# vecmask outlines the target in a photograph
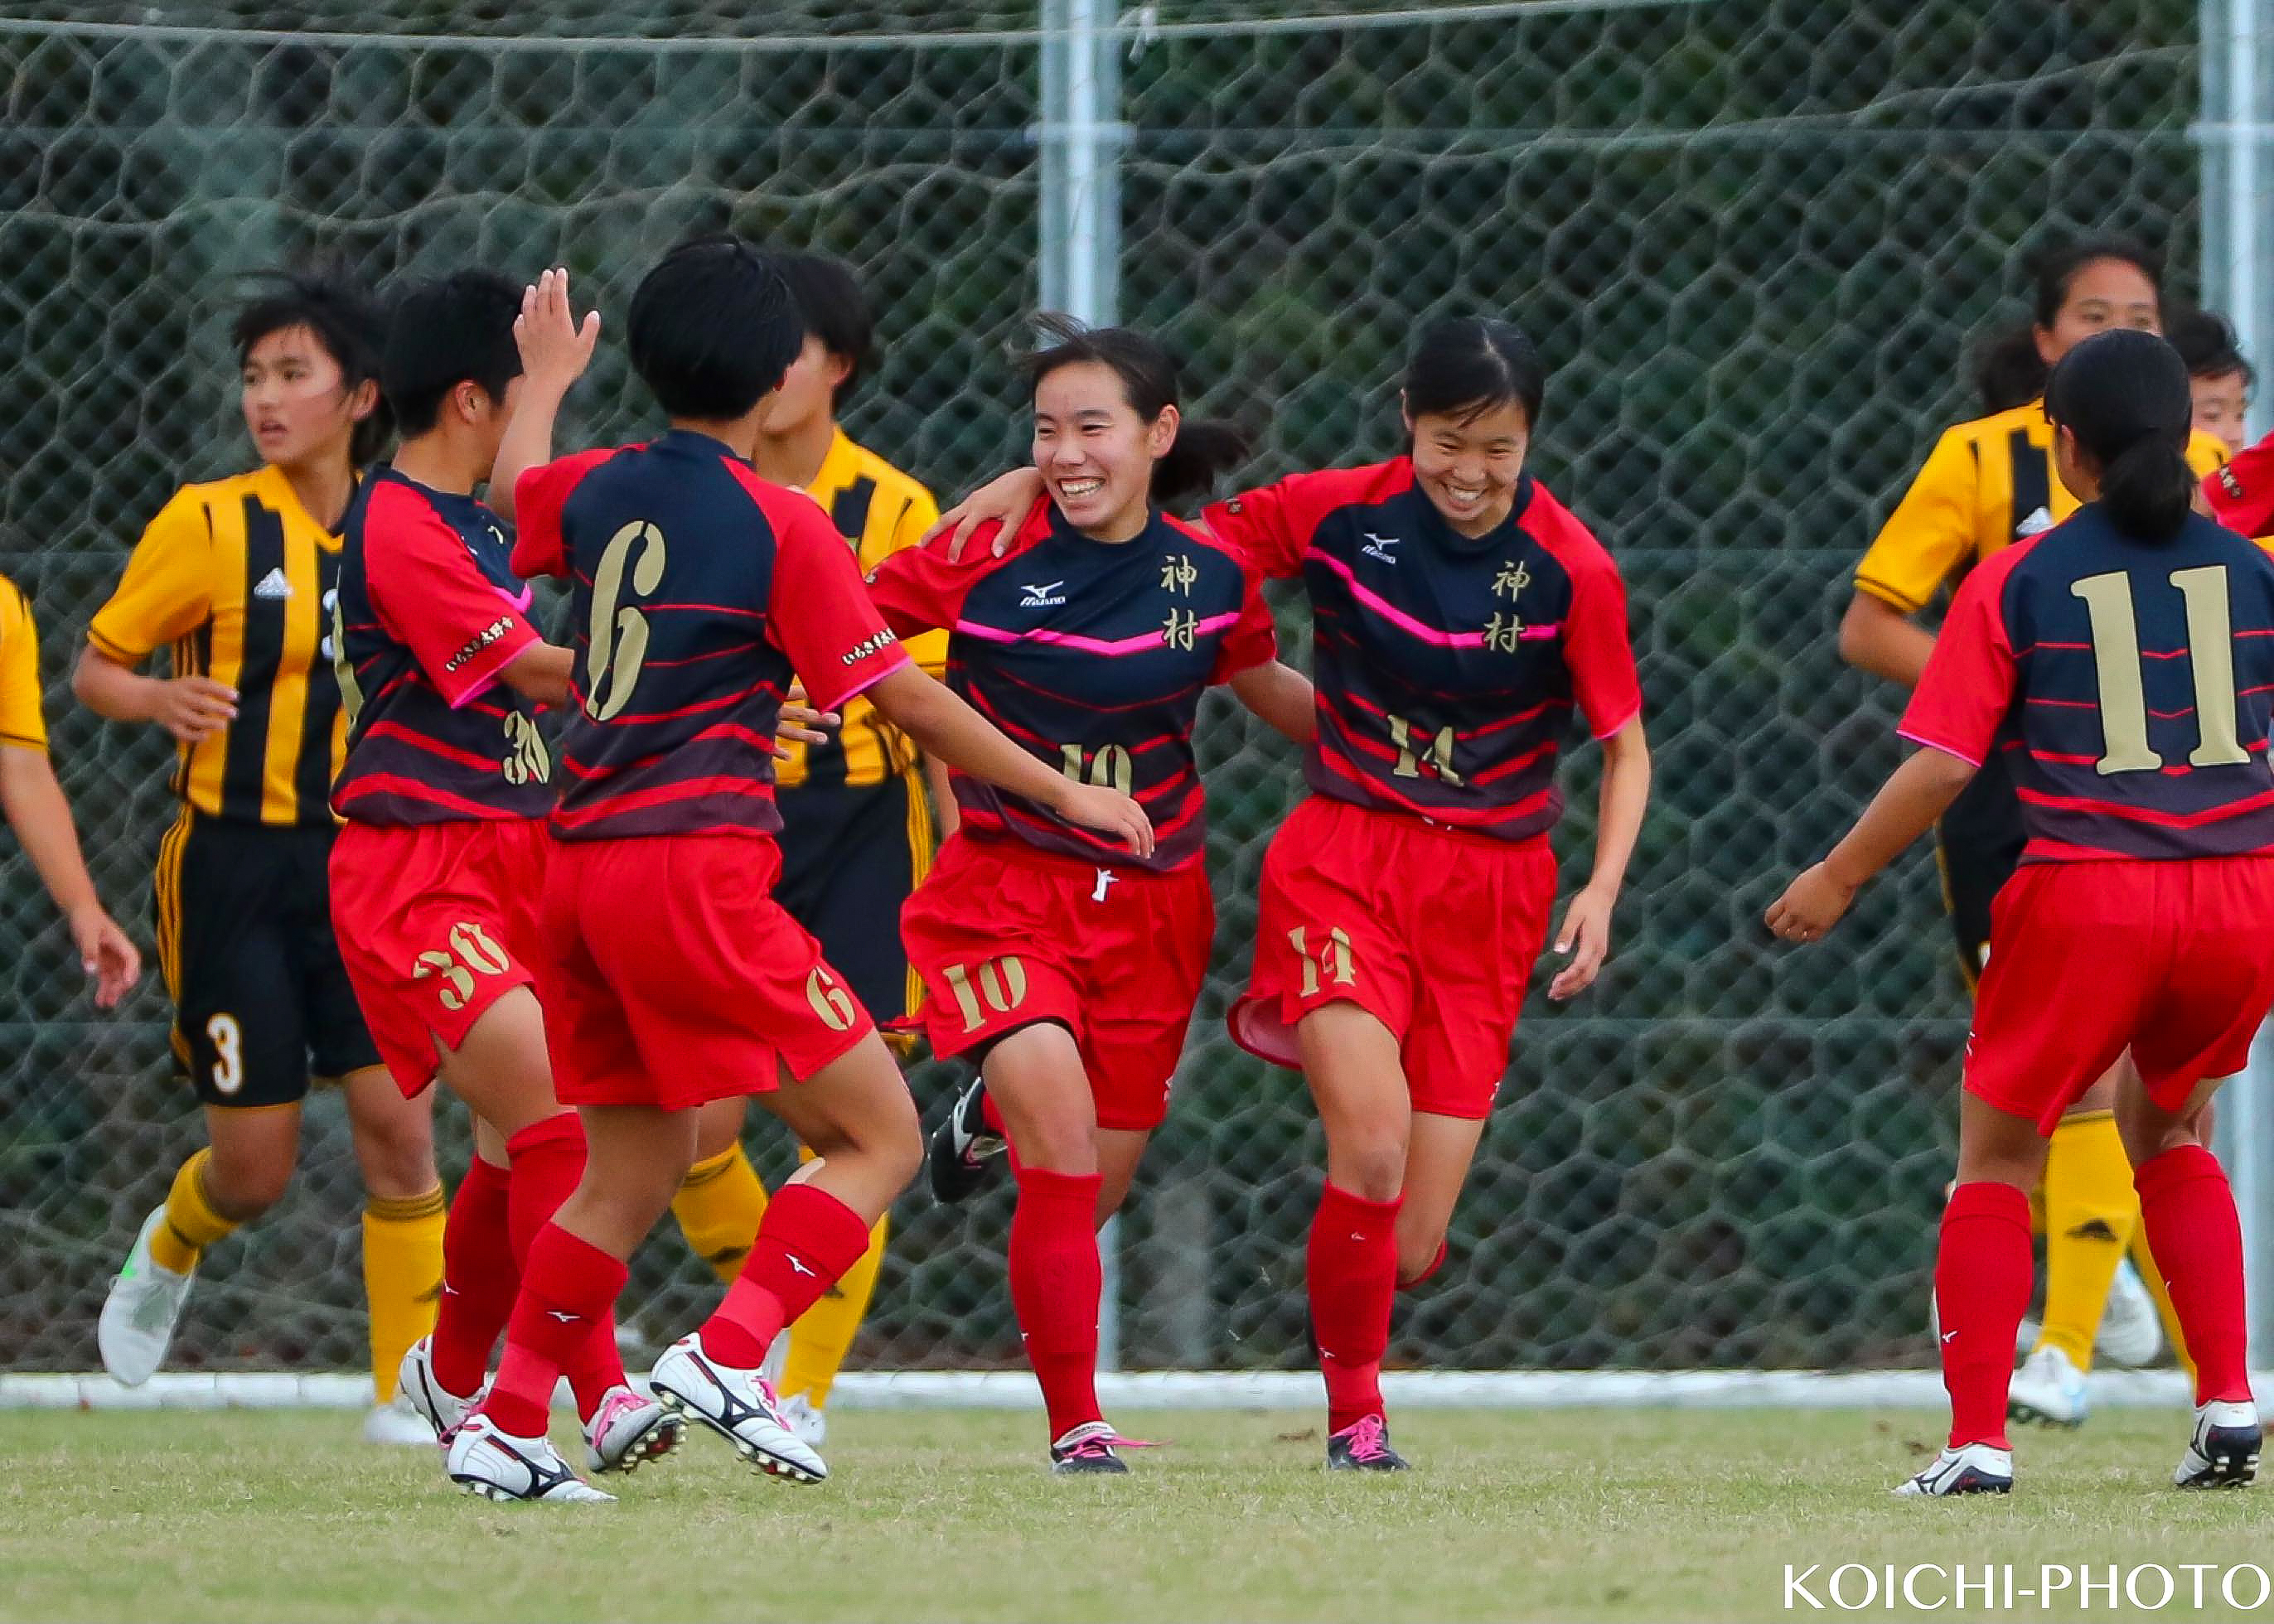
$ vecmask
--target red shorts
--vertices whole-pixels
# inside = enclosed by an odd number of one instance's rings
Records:
[[[329,857],[330,907],[340,951],[365,1021],[388,1069],[407,1098],[429,1086],[438,1069],[438,1045],[456,1050],[481,1015],[509,989],[531,984],[542,942],[538,915],[550,840],[539,821],[517,819],[397,826],[348,822],[338,832]]]
[[[680,1111],[716,1099],[775,1090],[782,1071],[801,1082],[847,1052],[875,1029],[868,1011],[825,962],[817,943],[771,896],[781,858],[772,839],[733,834],[686,834],[553,843],[542,913],[548,952],[538,978],[558,1097],[568,1105],[644,1105]]]
[[[2164,1109],[2177,1111],[2202,1081],[2243,1070],[2252,1038],[2274,1003],[2274,857],[2027,863],[1999,891],[1992,913],[1992,950],[1978,990],[1965,1069],[1965,1088],[2001,1110],[2036,1120],[2048,1134],[2062,1115],[2128,1046],[2149,1094]]]
[[[1330,1003],[1351,1001],[1375,1016],[1397,1035],[1414,1110],[1478,1120],[1487,1115],[1508,1067],[1510,1046],[1532,970],[1545,944],[1558,881],[1557,864],[1544,836],[1517,843],[1314,795],[1296,808],[1276,834],[1264,860],[1253,975],[1227,1019],[1232,1037],[1245,1049],[1279,1065],[1300,1065],[1293,1028],[1305,1014]]]
[[[923,981],[926,996],[919,1014],[935,1053],[953,1057],[1036,1021],[1057,1021],[1073,1032],[1090,1082],[1101,1128],[1149,1132],[1165,1118],[1170,1090],[1207,967],[1214,928],[1213,896],[1201,863],[1167,874],[1106,866],[1001,843],[977,842],[960,834],[950,838],[930,873],[902,908],[901,930],[910,965]]]

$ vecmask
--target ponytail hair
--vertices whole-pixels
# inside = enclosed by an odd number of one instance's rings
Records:
[[[2026,403],[2046,392],[2051,371],[2037,350],[2037,333],[2053,327],[2078,275],[2090,265],[2112,259],[2134,267],[2149,281],[2161,300],[2164,271],[2160,259],[2135,238],[2120,234],[2101,234],[2071,241],[2037,254],[2024,262],[2031,286],[2031,316],[1998,329],[1975,349],[1969,371],[1985,413],[1992,414]]]
[[[2134,329],[2098,333],[2074,347],[2052,371],[2046,394],[2046,415],[2099,464],[2099,507],[2120,533],[2137,540],[2161,543],[2176,538],[2190,516],[2199,482],[2186,459],[2194,410],[2187,371],[2178,351],[2160,337]]]
[[[1106,366],[1118,376],[1129,405],[1148,425],[1157,420],[1163,408],[1178,403],[1179,392],[1176,365],[1164,348],[1151,336],[1127,327],[1090,327],[1066,315],[1050,312],[1035,321],[1042,342],[1019,358],[1019,367],[1032,389],[1052,372],[1070,365],[1092,364]],[[1251,443],[1245,432],[1226,420],[1184,417],[1168,450],[1155,462],[1150,487],[1151,500],[1161,506],[1209,491],[1219,477],[1246,459]]]

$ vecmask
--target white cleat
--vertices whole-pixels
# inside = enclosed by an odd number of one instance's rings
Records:
[[[650,1377],[650,1386],[663,1406],[683,1418],[701,1424],[726,1438],[743,1458],[760,1471],[797,1484],[820,1483],[828,1472],[821,1456],[798,1436],[783,1414],[772,1388],[759,1371],[717,1364],[704,1353],[698,1333],[689,1334],[664,1351]]]
[[[2253,1402],[2213,1401],[2196,1409],[2190,1444],[2172,1477],[2176,1486],[2183,1488],[2243,1488],[2255,1482],[2263,1436],[2258,1414]]]
[[[825,1440],[827,1427],[825,1410],[813,1405],[803,1393],[779,1400],[778,1407],[783,1418],[798,1438],[811,1448],[818,1452]]]
[[[177,1274],[156,1265],[150,1254],[150,1238],[166,1220],[163,1206],[147,1217],[122,1267],[110,1286],[98,1320],[98,1345],[104,1369],[124,1387],[138,1387],[147,1381],[163,1362],[193,1278],[193,1274]]]
[[[434,1373],[433,1364],[433,1339],[431,1335],[417,1341],[405,1354],[398,1371],[397,1402],[408,1404],[428,1425],[427,1441],[448,1445],[451,1433],[463,1423],[479,1399],[480,1393],[462,1397],[450,1392]]]
[[[365,1443],[394,1447],[433,1447],[438,1437],[429,1420],[416,1409],[403,1392],[399,1390],[388,1403],[374,1406],[365,1417],[361,1433]]]
[[[611,1388],[584,1428],[587,1467],[592,1473],[628,1472],[670,1453],[681,1442],[683,1424],[654,1399],[637,1395],[626,1386]]]
[[[2129,1257],[2120,1261],[2112,1283],[2095,1341],[2096,1359],[2129,1367],[2143,1366],[2152,1361],[2162,1350],[2165,1336],[2155,1302]]]
[[[2085,1379],[2059,1348],[2045,1347],[2033,1353],[2012,1379],[2007,1410],[2010,1417],[2026,1423],[2071,1427],[2082,1426],[2089,1413]]]
[[[466,1492],[501,1501],[612,1502],[615,1497],[594,1488],[576,1476],[547,1438],[520,1439],[503,1432],[487,1417],[477,1411],[455,1431],[446,1454],[446,1469],[452,1481]]]
[[[1946,1447],[1929,1466],[1890,1492],[1898,1497],[1943,1497],[1984,1493],[2005,1494],[2011,1492],[2013,1480],[2012,1451],[1977,1442],[1957,1448]]]

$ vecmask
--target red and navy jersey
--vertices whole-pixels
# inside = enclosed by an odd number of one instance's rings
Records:
[[[332,808],[343,817],[379,825],[540,817],[553,805],[552,758],[538,731],[531,702],[498,680],[499,673],[540,638],[528,617],[531,594],[510,568],[511,543],[499,517],[474,497],[433,491],[382,465],[364,480],[346,514],[330,643],[350,726],[344,763],[332,794]]]
[[[974,539],[960,562],[948,561],[945,539],[891,556],[870,575],[871,594],[890,627],[904,635],[948,628],[948,685],[1016,743],[1066,776],[1132,794],[1148,812],[1157,841],[1148,861],[1022,798],[959,772],[951,775],[965,833],[982,841],[1013,840],[1085,860],[1167,872],[1199,861],[1205,838],[1204,797],[1191,745],[1197,709],[1204,689],[1276,657],[1276,632],[1255,573],[1231,549],[1190,526],[1156,512],[1140,535],[1123,544],[1099,543],[1072,529],[1050,503],[1029,516],[1005,557],[992,555],[991,529]]]
[[[572,714],[561,744],[562,791],[551,826],[556,838],[579,839],[721,831],[769,834],[781,827],[774,800],[774,740],[780,705],[797,672],[817,709],[833,710],[908,661],[869,600],[850,551],[810,497],[763,480],[722,441],[676,429],[649,444],[583,453],[523,473],[516,485],[516,569],[570,578],[576,657]]]
[[[1520,483],[1510,518],[1476,539],[1454,531],[1416,484],[1410,458],[1367,467],[1296,475],[1207,508],[1204,522],[1274,577],[1301,575],[1313,609],[1319,733],[1306,758],[1306,776],[1316,793],[1517,841],[1552,828],[1563,805],[1554,770],[1576,705],[1598,739],[1617,733],[1640,712],[1623,584],[1608,552],[1571,513],[1527,475]]]
[[[2151,545],[2124,537],[2093,503],[2052,530],[2004,550],[1970,573],[1956,596],[1900,728],[1904,737],[1978,765],[1999,750],[2011,768],[2029,839],[2022,861],[2209,858],[2274,852],[2274,773],[2268,763],[2269,723],[2274,720],[2274,563],[2258,545],[2194,515],[2173,542]]]

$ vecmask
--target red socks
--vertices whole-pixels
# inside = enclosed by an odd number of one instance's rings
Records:
[[[2010,1448],[2005,1425],[2017,1327],[2025,1312],[2035,1276],[2028,1197],[2010,1184],[1976,1181],[1955,1187],[1942,1214],[1935,1278],[1945,1385],[1952,1404],[1951,1447],[1978,1442]]]
[[[511,1161],[508,1198],[512,1244],[516,1256],[526,1257],[537,1237],[582,1180],[587,1151],[581,1124],[574,1115],[563,1113],[525,1128],[508,1139],[507,1147]],[[589,1419],[611,1388],[628,1384],[614,1336],[612,1297],[609,1312],[586,1343],[576,1348],[563,1362],[563,1370],[572,1387],[580,1415]]]
[[[1338,1432],[1383,1409],[1379,1386],[1380,1363],[1386,1350],[1397,1273],[1396,1220],[1403,1200],[1367,1201],[1329,1182],[1324,1189],[1310,1234],[1307,1252],[1307,1281],[1313,1325],[1328,1395],[1329,1432]]]
[[[482,1410],[502,1431],[518,1437],[541,1436],[546,1430],[553,1392],[559,1376],[604,1333],[613,1341],[612,1307],[628,1275],[625,1263],[555,1225],[547,1224],[534,1239],[525,1259],[521,1289],[508,1323],[506,1351]]]
[[[432,1344],[434,1375],[445,1389],[463,1398],[475,1395],[487,1373],[490,1355],[510,1315],[521,1277],[508,1229],[509,1172],[475,1156],[450,1205],[443,1239],[444,1276]]]
[[[870,1225],[840,1200],[809,1184],[790,1184],[771,1199],[740,1274],[700,1333],[705,1351],[722,1364],[745,1369],[757,1368],[776,1335],[807,1310],[869,1250]]]
[[[2148,1241],[2196,1367],[2196,1403],[2248,1398],[2243,1260],[2238,1215],[2226,1175],[2213,1153],[2198,1144],[2170,1149],[2148,1160],[2134,1173]]]
[[[1053,1440],[1074,1426],[1103,1418],[1095,1392],[1103,1271],[1095,1228],[1102,1177],[1022,1167],[1017,1176],[1018,1197],[1009,1230],[1008,1267],[1011,1296],[1028,1358],[1042,1390]]]

